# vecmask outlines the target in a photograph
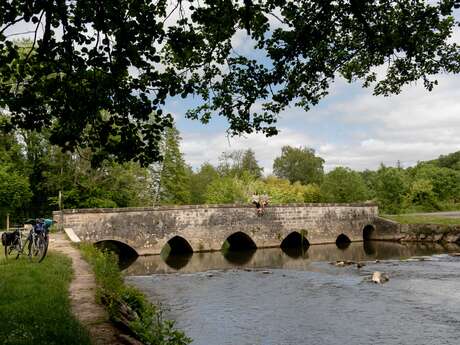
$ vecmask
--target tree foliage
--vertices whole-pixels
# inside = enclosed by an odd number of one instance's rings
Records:
[[[1,216],[0,224],[3,224],[4,216],[8,213],[14,212],[19,213],[22,215],[26,212],[26,207],[32,196],[27,176],[22,175],[14,170],[11,166],[2,164],[0,164],[0,218]]]
[[[236,151],[223,152],[219,158],[219,164],[217,168],[219,172],[222,176],[235,176],[240,177],[248,173],[254,177],[259,178],[262,176],[263,168],[260,167],[255,157],[254,151],[250,149],[245,150],[234,150]]]
[[[190,183],[191,203],[194,204],[202,204],[206,203],[206,199],[205,195],[208,185],[215,180],[219,178],[219,174],[217,170],[214,166],[209,163],[206,163],[201,166],[199,171],[196,174],[192,173],[190,177],[191,181]]]
[[[323,182],[321,185],[321,199],[325,202],[338,202],[342,203],[364,201],[369,198],[369,193],[366,185],[361,175],[358,173],[347,168],[338,167],[325,175]]]
[[[429,91],[437,83],[433,76],[441,72],[458,73],[460,57],[459,46],[450,40],[456,21],[452,18],[454,0],[441,0],[436,4],[422,0],[340,0],[334,1],[312,0],[307,1],[269,0],[238,1],[234,0],[176,1],[170,7],[168,0],[121,0],[99,1],[77,0],[73,1],[1,1],[0,6],[0,107],[8,110],[9,117],[2,129],[50,130],[49,141],[72,153],[78,148],[91,148],[93,164],[100,164],[107,156],[123,161],[135,160],[145,165],[161,158],[161,132],[172,125],[172,116],[163,112],[165,103],[170,97],[195,95],[204,100],[202,104],[188,112],[189,117],[207,123],[212,115],[219,114],[228,119],[230,135],[260,131],[268,135],[275,135],[277,115],[292,103],[308,110],[327,94],[331,83],[340,75],[349,81],[361,80],[366,87],[373,86],[375,94],[399,93],[404,85],[420,79]],[[32,46],[26,49],[13,41],[15,24],[25,22],[34,27]],[[244,30],[254,49],[249,55],[237,54],[232,48],[232,37]],[[385,66],[383,77],[379,79],[375,71],[377,66]]]
[[[436,202],[436,198],[431,181],[427,179],[417,179],[411,183],[408,193],[407,198],[409,205],[422,206],[424,210],[435,210],[440,209]]]
[[[190,191],[190,169],[185,163],[183,156],[180,150],[180,142],[181,138],[177,129],[174,126],[167,129],[164,136],[162,154],[164,158],[162,162],[158,165],[158,169],[155,174],[157,183],[156,190],[156,201],[162,204],[185,204],[190,203],[191,196]]]
[[[456,170],[460,170],[460,151],[459,151],[445,155],[442,155],[437,159],[427,162],[428,163],[441,167],[449,168],[452,169]]]
[[[274,176],[270,176],[265,179],[262,179],[255,182],[251,189],[257,194],[265,194],[269,196],[271,203],[280,204],[291,203],[316,202],[320,202],[320,193],[319,188],[316,184],[303,185],[299,182],[291,183],[287,180],[278,178]]]
[[[377,170],[377,178],[375,188],[377,200],[381,206],[383,211],[389,213],[401,213],[404,206],[404,199],[409,189],[409,181],[406,172],[401,169],[382,166]]]
[[[215,204],[245,204],[249,202],[247,191],[245,187],[245,184],[242,179],[236,177],[226,176],[224,177],[220,177],[211,182],[208,186],[206,190],[205,197],[206,203]]]
[[[282,148],[280,157],[275,158],[273,165],[273,170],[275,175],[281,178],[288,179],[291,183],[298,182],[305,185],[312,183],[319,184],[323,177],[323,166],[324,160],[320,157],[315,156],[315,152],[313,149],[305,147],[296,148],[289,146],[284,146]]]

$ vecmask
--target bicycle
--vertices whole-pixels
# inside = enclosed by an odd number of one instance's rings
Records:
[[[24,241],[21,229],[17,228],[14,232],[10,233],[11,238],[13,235],[14,237],[9,244],[5,245],[5,256],[7,259],[15,256],[15,259],[18,259],[20,255],[25,255],[25,250],[27,247],[28,251],[27,256],[32,261],[42,262],[45,257],[47,253],[49,241],[48,235],[46,231],[42,231],[38,232],[33,229],[30,231],[29,235]]]
[[[23,251],[26,246],[30,249],[29,250],[28,256],[31,261],[38,261],[38,263],[42,262],[45,257],[47,253],[49,241],[49,237],[46,231],[44,230],[37,233],[34,229],[32,229],[29,236],[24,244]]]
[[[5,233],[2,234],[2,240],[4,248],[4,252],[6,259],[15,256],[17,260],[19,256],[23,251],[23,246],[22,233],[21,228],[15,228],[13,232]]]

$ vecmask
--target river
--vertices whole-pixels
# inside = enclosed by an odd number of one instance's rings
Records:
[[[334,245],[311,245],[307,251],[283,251],[277,248],[235,253],[224,257],[220,252],[195,254],[191,256],[168,258],[167,263],[159,256],[140,257],[125,270],[127,282],[139,288],[154,302],[163,305],[166,318],[176,320],[176,325],[192,338],[194,345],[239,345],[356,344],[371,345],[414,344],[421,345],[460,344],[460,258],[446,253],[460,251],[457,245],[442,246],[438,244],[405,244],[385,242],[351,243],[347,248],[339,249]],[[373,284],[367,280],[376,270],[388,273],[390,281],[383,285]],[[338,260],[349,260],[366,263],[360,269],[355,265],[340,267],[330,264]]]

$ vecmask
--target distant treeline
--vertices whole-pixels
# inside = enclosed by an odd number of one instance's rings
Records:
[[[265,177],[252,149],[221,153],[217,167],[205,162],[196,172],[187,165],[180,150],[180,134],[174,127],[165,133],[162,144],[164,161],[147,167],[142,167],[136,163],[119,164],[107,161],[95,168],[90,165],[91,151],[83,149],[78,152],[64,153],[49,144],[47,133],[20,131],[9,134],[0,134],[0,227],[4,226],[6,213],[10,213],[12,222],[19,222],[28,217],[48,216],[59,207],[58,195],[61,190],[63,208],[120,207],[129,207],[167,204],[248,203],[253,194],[268,194],[272,203],[313,202],[345,202],[376,201],[384,213],[395,213],[417,211],[447,210],[460,208],[460,151],[443,156],[431,161],[421,162],[410,168],[380,166],[376,171],[367,170],[360,172],[339,166],[326,174],[323,169],[324,160],[310,148],[285,146],[273,164],[273,175]]]

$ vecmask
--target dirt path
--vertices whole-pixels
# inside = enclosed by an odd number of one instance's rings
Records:
[[[97,304],[95,298],[96,288],[96,284],[94,276],[88,263],[83,260],[79,251],[71,245],[71,243],[63,233],[59,233],[50,235],[50,249],[58,251],[63,253],[71,258],[74,271],[74,276],[69,289],[71,304],[73,313],[88,330],[94,345],[98,345],[115,344],[113,345],[123,344],[118,337],[119,333],[115,327],[110,323],[107,312],[101,305]]]

